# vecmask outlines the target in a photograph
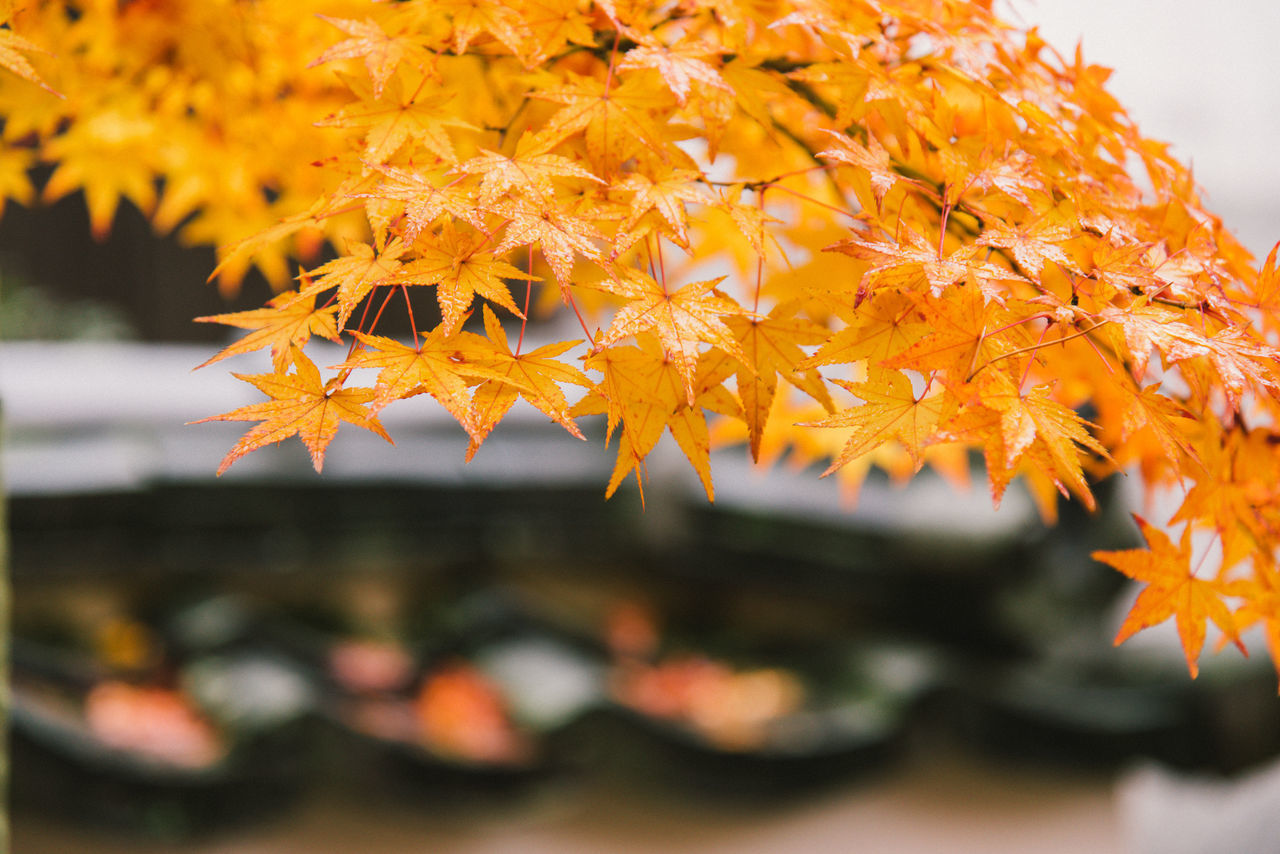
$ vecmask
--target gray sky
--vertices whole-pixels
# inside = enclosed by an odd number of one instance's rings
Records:
[[[1003,0],[1022,24],[1039,24],[1045,38],[1065,54],[1073,51],[1077,40],[1083,40],[1085,59],[1115,69],[1109,87],[1148,136],[1172,143],[1175,154],[1193,166],[1197,179],[1207,192],[1208,204],[1256,254],[1265,254],[1280,237],[1280,3],[1275,0],[1229,0],[1220,4],[1181,0]]]

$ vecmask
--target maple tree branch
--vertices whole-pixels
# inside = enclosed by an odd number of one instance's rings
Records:
[[[1029,359],[1024,369],[1018,385],[1018,394],[1021,395],[1023,391],[1033,363],[1035,359]],[[1036,344],[1037,349],[1041,346],[1050,328],[1051,324],[1045,324],[1041,332]]]
[[[990,359],[974,370],[966,378],[966,382],[972,381],[975,376],[986,368],[998,362],[1024,353],[1031,352],[1081,337],[1088,336],[1102,326],[1106,325],[1107,321],[1102,321],[1087,329],[1081,330],[1043,344],[1043,338],[1036,344],[1023,347],[1001,354]]]
[[[857,215],[850,211],[821,201],[798,191],[792,189],[783,185],[771,183],[765,183],[759,192],[762,194],[764,189],[775,189],[789,194],[809,203],[840,214],[857,219]]]

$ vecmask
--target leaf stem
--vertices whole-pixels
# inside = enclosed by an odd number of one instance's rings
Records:
[[[406,285],[402,284],[398,286],[404,298],[410,326],[413,337],[415,350],[420,349],[420,344],[410,296]]]
[[[514,355],[519,356],[521,352],[524,337],[527,325],[531,299],[532,279],[525,279],[525,295],[522,320]],[[526,275],[531,275],[533,260],[533,247],[530,243],[527,248]]]

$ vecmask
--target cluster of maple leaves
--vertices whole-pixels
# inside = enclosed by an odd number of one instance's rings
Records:
[[[126,200],[148,215],[158,231],[175,231],[190,244],[227,245],[271,227],[333,188],[331,178],[310,164],[343,151],[343,140],[316,126],[317,117],[338,109],[348,98],[348,88],[331,74],[307,74],[305,69],[334,31],[318,14],[357,15],[368,9],[366,0],[133,0],[86,2],[2,0],[0,19],[11,24],[0,32],[0,62],[40,87],[15,79],[0,80],[0,193],[18,203],[52,202],[76,190],[84,193],[94,235],[106,236],[119,201]],[[288,281],[291,257],[313,255],[325,238],[358,239],[367,232],[361,218],[355,214],[327,218],[323,227],[263,245],[254,260],[273,281]],[[233,289],[248,268],[239,257],[224,266],[222,283]],[[30,170],[41,162],[54,168],[37,192]]]
[[[1189,172],[1160,143],[1144,138],[1104,86],[1109,73],[997,19],[988,0],[412,0],[391,4],[307,4],[327,14],[305,20],[274,2],[137,0],[110,11],[91,3],[73,17],[58,3],[14,19],[37,42],[69,55],[66,77],[49,76],[66,102],[6,80],[0,98],[10,150],[59,162],[46,197],[83,185],[99,224],[122,196],[148,208],[156,177],[164,178],[156,220],[166,227],[195,211],[188,237],[223,242],[233,221],[257,231],[224,250],[220,271],[233,280],[252,262],[279,276],[286,252],[327,237],[338,252],[258,310],[203,318],[250,331],[209,361],[269,347],[271,371],[242,377],[269,398],[215,418],[257,422],[221,463],[297,434],[319,467],[342,421],[386,435],[377,416],[386,405],[425,393],[445,408],[471,437],[468,459],[520,398],[581,439],[580,418],[603,414],[617,451],[611,495],[669,431],[713,498],[710,447],[744,440],[756,461],[830,462],[827,472],[855,488],[872,464],[905,478],[927,464],[963,480],[971,448],[982,451],[995,502],[1020,477],[1049,519],[1061,494],[1092,505],[1091,480],[1134,469],[1152,486],[1181,489],[1180,543],[1140,519],[1147,548],[1096,555],[1145,585],[1119,637],[1174,616],[1194,676],[1209,620],[1231,641],[1259,621],[1280,661],[1280,492],[1279,277],[1275,251],[1261,267],[1202,204]],[[582,335],[532,347],[532,320],[547,313],[566,318]],[[322,369],[305,352],[313,336],[349,344],[345,360]],[[407,341],[376,334],[385,311],[407,312],[414,333]],[[122,152],[179,128],[200,140],[175,139],[137,160]],[[21,201],[17,170],[4,167],[3,184]],[[230,56],[234,73],[207,73]],[[104,69],[112,84],[87,83]]]

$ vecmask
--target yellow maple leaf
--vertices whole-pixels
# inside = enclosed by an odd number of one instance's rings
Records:
[[[1191,566],[1191,529],[1188,524],[1176,548],[1167,535],[1135,514],[1135,519],[1148,546],[1144,549],[1093,552],[1094,559],[1107,563],[1131,578],[1147,585],[1139,595],[1116,635],[1115,643],[1119,644],[1137,632],[1174,617],[1190,673],[1193,678],[1198,674],[1198,660],[1205,639],[1206,621],[1211,620],[1233,642],[1240,644],[1236,622],[1224,601],[1222,587],[1217,581],[1197,578]]]
[[[670,292],[662,282],[640,271],[626,268],[615,278],[600,281],[597,288],[622,296],[627,302],[618,310],[600,342],[600,346],[611,346],[629,336],[652,329],[683,379],[689,406],[694,404],[694,377],[702,344],[712,344],[744,364],[749,362],[732,330],[725,323],[726,318],[748,313],[734,301],[715,289],[723,278],[690,283]]]
[[[402,62],[424,63],[428,55],[419,42],[410,35],[389,36],[377,21],[370,18],[359,20],[337,18],[324,15],[317,16],[346,33],[350,38],[332,46],[310,63],[314,66],[341,59],[362,59],[372,82],[372,93],[375,99],[380,97],[386,83]]]
[[[437,287],[437,300],[442,312],[446,334],[454,332],[460,327],[477,295],[496,303],[520,318],[525,315],[516,305],[504,280],[538,281],[538,277],[530,275],[482,250],[487,240],[483,235],[466,236],[447,224],[434,239],[417,248],[417,258],[405,265],[392,279],[396,284],[433,286]]]
[[[336,435],[340,422],[345,421],[365,428],[391,442],[377,418],[368,410],[367,405],[373,397],[373,390],[366,388],[340,388],[322,382],[318,368],[299,350],[293,347],[291,359],[295,372],[235,376],[253,385],[268,396],[271,400],[242,407],[227,413],[203,419],[192,423],[229,420],[262,422],[251,429],[228,453],[216,471],[219,475],[242,456],[265,445],[279,442],[293,435],[298,435],[310,453],[316,472],[321,471],[327,446]]]
[[[301,296],[291,290],[268,301],[266,308],[246,311],[193,318],[197,322],[214,322],[254,330],[198,366],[203,367],[231,356],[249,352],[269,346],[274,367],[277,372],[285,372],[290,360],[291,348],[303,348],[312,335],[318,335],[332,341],[339,341],[339,334],[334,316],[337,306],[315,308],[315,295]]]
[[[556,358],[580,342],[574,341],[551,343],[524,354],[516,354],[511,351],[506,334],[492,310],[484,306],[484,324],[488,338],[494,349],[493,354],[480,362],[496,376],[487,380],[477,388],[472,400],[472,419],[475,426],[467,453],[468,461],[472,458],[484,439],[515,402],[521,396],[580,440],[586,438],[571,418],[568,403],[558,383],[566,383],[587,387],[593,384],[582,372]]]
[[[887,442],[898,440],[910,456],[917,471],[923,464],[923,452],[937,432],[939,417],[942,411],[943,398],[935,391],[931,394],[927,389],[917,393],[908,377],[899,371],[876,370],[869,381],[860,383],[836,381],[864,403],[840,409],[822,420],[804,423],[800,426],[824,428],[847,428],[852,430],[839,456],[824,473],[824,477]]]

